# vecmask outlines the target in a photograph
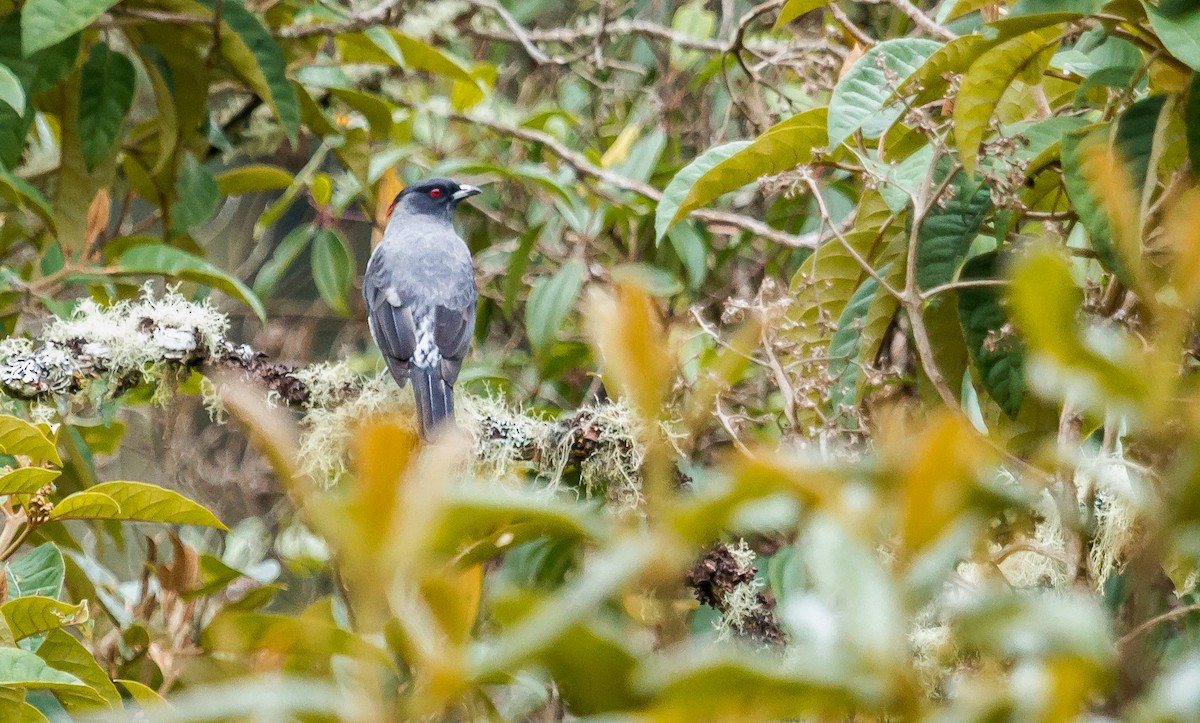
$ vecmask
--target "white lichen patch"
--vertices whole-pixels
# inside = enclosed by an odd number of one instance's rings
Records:
[[[157,299],[147,284],[140,299],[102,306],[90,299],[82,300],[71,317],[52,321],[42,333],[42,339],[51,345],[81,344],[81,357],[117,375],[138,371],[149,379],[160,379],[163,362],[182,359],[200,352],[214,355],[224,341],[229,319],[207,301],[192,302],[170,288]]]
[[[746,625],[761,604],[760,597],[762,582],[752,577],[749,581],[737,584],[722,598],[723,606],[722,613],[714,623],[717,641],[730,641],[746,630]],[[725,545],[742,572],[751,571],[756,556],[743,538],[737,545]]]

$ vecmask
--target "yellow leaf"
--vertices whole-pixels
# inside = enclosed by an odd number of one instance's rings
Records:
[[[1200,188],[1193,188],[1185,192],[1171,207],[1165,221],[1165,238],[1174,256],[1172,279],[1183,306],[1194,309],[1200,302],[1200,222]]]
[[[1093,142],[1081,150],[1084,160],[1081,171],[1092,185],[1104,208],[1109,221],[1115,247],[1135,280],[1142,280],[1142,252],[1138,206],[1134,191],[1134,184],[1116,152],[1104,144]]]
[[[901,505],[900,536],[906,554],[912,554],[933,543],[953,524],[966,503],[970,487],[982,470],[993,461],[993,453],[962,415],[941,409],[914,440],[908,437],[895,440],[897,448],[889,450],[894,455],[903,457],[899,460]]]
[[[374,228],[372,236],[372,247],[378,245],[382,237],[393,202],[405,186],[395,169],[390,167],[384,171],[377,184],[374,218]]]
[[[424,577],[421,586],[421,591],[430,610],[452,643],[463,646],[468,640],[478,613],[483,581],[483,564],[475,564],[465,569],[449,568]]]
[[[625,127],[604,154],[601,159],[601,167],[610,168],[625,161],[640,131],[640,125],[634,124]]]
[[[99,237],[107,228],[109,223],[111,210],[111,199],[108,192],[105,188],[100,188],[97,192],[88,208],[85,233],[86,247],[91,248]]]

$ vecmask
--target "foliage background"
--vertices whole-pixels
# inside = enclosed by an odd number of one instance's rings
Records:
[[[0,418],[6,580],[0,599],[0,706],[7,720],[57,720],[138,706],[166,720],[306,716],[317,719],[924,718],[954,720],[1193,719],[1199,709],[1195,347],[1200,201],[1200,9],[1191,1],[621,1],[27,0],[0,2],[0,324],[0,383],[11,416]],[[358,282],[388,204],[404,183],[433,174],[486,185],[458,217],[477,264],[481,302],[473,352],[461,380],[462,432],[417,449],[406,396],[384,378],[364,321]]]

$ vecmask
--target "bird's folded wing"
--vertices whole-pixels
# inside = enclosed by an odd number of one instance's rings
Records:
[[[460,308],[453,308],[446,306],[436,306],[435,313],[434,335],[442,358],[441,369],[441,376],[448,383],[453,384],[457,378],[462,361],[468,350],[474,328],[476,301],[472,298],[467,306]]]

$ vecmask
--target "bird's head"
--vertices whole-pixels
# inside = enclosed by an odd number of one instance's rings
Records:
[[[408,186],[394,199],[388,211],[389,218],[398,211],[414,215],[426,215],[449,219],[455,206],[464,199],[482,192],[478,187],[459,183],[449,178],[429,178]]]

